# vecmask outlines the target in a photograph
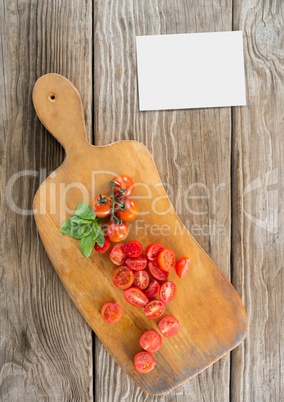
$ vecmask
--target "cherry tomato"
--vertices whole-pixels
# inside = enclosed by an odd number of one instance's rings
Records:
[[[112,263],[118,266],[120,266],[124,264],[127,257],[126,256],[124,253],[124,245],[123,243],[119,243],[119,244],[114,245],[110,252],[109,256]]]
[[[145,251],[146,256],[150,261],[154,261],[157,257],[159,253],[163,250],[164,250],[164,248],[161,244],[157,243],[153,243],[148,246],[147,247]]]
[[[101,315],[103,320],[108,323],[114,323],[119,321],[122,315],[122,309],[117,303],[109,302],[104,304],[101,311]]]
[[[157,258],[157,263],[160,269],[161,269],[166,272],[170,272],[171,270],[175,268],[175,266],[176,258],[174,253],[173,250],[169,249],[163,249],[159,254]]]
[[[134,182],[131,177],[125,174],[120,174],[116,176],[111,180],[116,183],[116,185],[114,189],[114,193],[117,194],[119,191],[119,189],[126,189],[126,191],[122,194],[127,197],[133,193],[134,189]]]
[[[96,195],[93,199],[91,203],[91,206],[93,210],[97,217],[101,218],[105,218],[111,214],[111,200],[109,196],[109,194],[99,194],[101,195]]]
[[[142,334],[139,340],[139,344],[141,348],[151,353],[156,353],[154,352],[158,351],[161,346],[162,342],[162,338],[160,334],[154,330],[148,330]]]
[[[190,260],[188,257],[182,257],[176,262],[175,269],[177,274],[180,278],[184,278],[186,275],[189,269],[191,261]]]
[[[134,285],[140,289],[142,290],[146,289],[149,284],[149,277],[148,273],[144,270],[139,270],[134,273]],[[129,268],[131,271],[131,272],[133,271]]]
[[[132,270],[129,267],[125,266],[120,266],[115,269],[112,274],[112,280],[115,286],[119,288],[124,290],[130,287],[132,284],[134,280],[134,274]]]
[[[151,274],[155,279],[162,281],[166,280],[168,278],[169,274],[168,272],[163,271],[157,266],[156,261],[149,261],[148,263],[148,267]]]
[[[106,228],[107,234],[111,242],[118,242],[122,241],[128,236],[129,230],[128,226],[124,223],[118,224],[114,223],[116,222],[110,221],[106,224]]]
[[[127,258],[125,262],[127,266],[129,266],[131,269],[136,271],[144,269],[147,267],[147,258],[143,255],[138,256],[140,257],[132,258]]]
[[[162,285],[160,291],[160,298],[164,303],[168,303],[172,301],[174,298],[176,294],[176,286],[173,282],[169,281],[162,283]]]
[[[164,336],[169,338],[175,336],[179,330],[180,326],[179,321],[173,316],[172,316],[169,315],[164,317],[159,321],[158,326],[159,329]]]
[[[144,292],[148,298],[152,298],[159,294],[160,290],[160,285],[155,279],[151,278],[149,282],[149,283],[148,287],[144,290]]]
[[[133,240],[128,242],[127,242],[124,247],[124,253],[129,257],[139,257],[142,253],[143,250],[142,245],[139,241]]]
[[[119,209],[116,214],[118,218],[122,220],[123,221],[131,221],[135,219],[137,217],[139,210],[138,204],[133,200],[131,199],[126,199],[124,202],[124,209]]]
[[[144,311],[147,318],[151,319],[155,319],[161,317],[164,312],[166,307],[164,302],[160,300],[152,300],[145,306]]]
[[[139,352],[134,356],[134,364],[136,371],[138,371],[140,373],[147,373],[154,369],[156,363],[155,360],[154,356],[152,356],[149,352],[143,351]]]
[[[99,253],[103,253],[107,251],[110,247],[110,241],[108,237],[105,237],[105,241],[103,246],[100,246],[96,243],[94,247],[95,250]]]
[[[148,299],[146,295],[139,289],[134,287],[127,288],[129,289],[124,290],[124,297],[127,302],[136,307],[143,307],[148,303]]]

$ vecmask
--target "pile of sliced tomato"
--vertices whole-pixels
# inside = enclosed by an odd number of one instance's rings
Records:
[[[177,292],[177,287],[175,283],[168,278],[171,271],[175,271],[178,276],[182,279],[186,274],[190,265],[190,259],[184,256],[177,261],[174,251],[168,248],[164,248],[161,244],[154,243],[147,246],[144,254],[142,244],[136,240],[132,240],[125,243],[119,243],[113,246],[110,252],[109,257],[112,263],[117,266],[112,273],[112,278],[113,284],[124,292],[124,299],[130,304],[138,308],[143,308],[146,317],[152,320],[159,319],[158,326],[159,331],[167,338],[175,336],[179,330],[180,325],[178,319],[171,315],[166,315],[162,317],[165,312],[167,304],[171,302],[175,297]],[[161,347],[162,339],[161,335],[155,330],[148,330],[140,336],[139,344],[144,351],[138,352],[134,358],[134,364],[137,371],[141,373],[145,373],[151,371],[155,366],[155,359],[152,353],[155,353]]]

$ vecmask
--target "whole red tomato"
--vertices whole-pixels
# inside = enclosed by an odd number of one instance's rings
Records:
[[[112,221],[109,221],[106,225],[106,229],[107,235],[109,238],[111,242],[118,242],[122,241],[128,236],[129,230],[128,226],[124,222],[120,224],[118,224]]]
[[[134,182],[131,177],[125,174],[120,174],[116,176],[111,181],[115,183],[114,193],[117,194],[119,191],[119,189],[126,189],[126,191],[122,194],[127,197],[133,193],[134,189]]]
[[[103,253],[107,251],[110,247],[110,241],[108,237],[106,235],[105,240],[105,241],[103,245],[104,246],[99,246],[98,243],[95,244],[94,249],[99,253]]]
[[[93,210],[97,217],[101,218],[105,218],[111,214],[111,200],[109,196],[109,194],[99,194],[101,195],[96,195],[93,199],[91,205]]]
[[[119,209],[116,214],[118,218],[122,220],[123,221],[130,221],[134,220],[137,216],[139,211],[139,208],[137,204],[134,200],[130,199],[126,199],[124,202],[124,207],[123,209]]]

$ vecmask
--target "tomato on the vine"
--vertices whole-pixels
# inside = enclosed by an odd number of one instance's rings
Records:
[[[133,193],[134,189],[134,183],[133,179],[129,176],[125,174],[120,174],[112,178],[112,182],[114,182],[115,183],[114,192],[116,194],[118,193],[120,189],[125,189],[125,192],[122,194],[127,197]]]
[[[97,217],[101,218],[105,218],[111,214],[111,200],[109,194],[99,194],[101,195],[96,195],[93,199],[91,203],[92,210],[93,210]]]
[[[140,373],[147,373],[154,369],[156,363],[155,360],[154,356],[149,353],[150,352],[144,351],[140,351],[142,352],[138,352],[134,357],[134,364],[136,371],[138,371]]]
[[[116,303],[110,302],[108,302],[104,304],[101,311],[101,315],[103,320],[108,323],[114,323],[119,321],[122,315],[122,308]]]
[[[190,260],[188,257],[182,257],[176,262],[175,269],[177,274],[180,278],[184,278],[188,271],[190,266],[191,261]]]
[[[131,287],[125,290],[124,291],[124,297],[127,302],[136,307],[143,307],[148,303],[148,299],[146,295],[139,289],[135,287]]]
[[[116,213],[117,217],[123,221],[130,221],[135,220],[139,212],[139,208],[137,203],[133,200],[128,198],[123,201],[122,200],[123,205],[122,209],[118,209],[118,210]]]
[[[147,318],[151,319],[155,319],[161,317],[164,312],[166,307],[164,302],[160,300],[152,300],[145,306],[144,311]]]
[[[94,249],[99,253],[103,253],[107,251],[110,247],[110,241],[108,237],[106,235],[105,240],[105,241],[103,245],[104,246],[99,246],[98,243],[95,244]]]
[[[110,220],[106,225],[106,229],[107,235],[109,238],[111,242],[118,242],[122,241],[128,236],[129,230],[128,226],[124,223],[118,224]]]
[[[176,294],[176,284],[171,281],[166,281],[168,282],[164,282],[161,286],[160,293],[160,297],[163,302],[166,303],[166,304],[171,302],[174,298]]]
[[[157,261],[159,268],[166,272],[170,272],[171,270],[175,268],[176,259],[175,254],[172,249],[164,249],[158,254]]]
[[[164,336],[169,338],[175,336],[179,330],[180,326],[179,321],[173,316],[172,316],[169,315],[164,317],[159,321],[158,326],[159,329]]]
[[[133,284],[134,278],[134,274],[132,270],[129,267],[125,266],[120,266],[115,269],[112,274],[112,280],[114,284],[114,285],[120,289],[124,290],[128,288]]]
[[[141,348],[151,353],[155,353],[161,346],[162,342],[162,338],[160,334],[157,331],[153,330],[148,330],[142,334],[139,340],[139,344]]]
[[[114,245],[110,252],[109,256],[112,263],[118,266],[119,266],[124,264],[127,257],[124,253],[124,245],[123,243],[119,243],[119,244]]]

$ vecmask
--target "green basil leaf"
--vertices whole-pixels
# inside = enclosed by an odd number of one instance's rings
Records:
[[[103,232],[100,226],[95,222],[94,221],[93,228],[93,238],[95,239],[95,243],[102,247],[104,245],[105,239]]]
[[[68,219],[67,220],[62,226],[61,226],[59,230],[63,233],[71,237],[73,237],[72,234],[72,229],[73,225],[72,221],[72,217]]]
[[[87,221],[83,219],[78,216],[75,215],[70,218],[74,224],[85,224],[86,222]]]
[[[78,225],[74,227],[73,232],[76,236],[75,238],[80,239],[90,234],[91,230],[91,225],[89,224],[85,224],[83,225]]]
[[[83,203],[78,203],[75,213],[75,215],[85,220],[89,220],[94,221],[96,218],[96,216],[92,209],[90,205]]]
[[[81,238],[86,236],[90,233],[92,229],[92,225],[88,222],[75,216],[72,216],[61,226],[59,230],[63,233],[73,238],[77,239],[81,239]]]
[[[93,234],[91,233],[86,236],[80,239],[80,250],[84,257],[88,258],[90,255],[93,249],[95,244],[95,240]]]

